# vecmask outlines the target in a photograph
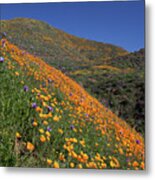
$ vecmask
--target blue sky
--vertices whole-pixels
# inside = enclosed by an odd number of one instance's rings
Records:
[[[1,19],[10,19],[19,17],[23,17],[32,18],[44,21],[53,26],[71,34],[81,37],[101,42],[105,42],[117,45],[122,47],[130,51],[134,51],[144,47],[144,0],[138,0],[140,1],[116,2],[94,2],[64,3],[46,3],[40,4],[36,3],[28,4],[1,4]]]

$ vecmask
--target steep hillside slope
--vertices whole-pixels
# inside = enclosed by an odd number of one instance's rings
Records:
[[[60,71],[47,64],[39,58],[35,57],[27,52],[20,49],[16,46],[12,44],[5,39],[1,40],[0,63],[0,95],[1,99],[0,104],[0,139],[1,143],[0,148],[0,166],[44,167],[64,168],[68,167],[75,168],[96,168],[103,169],[107,168],[118,169],[144,169],[144,139],[133,129],[100,103],[75,82]]]
[[[10,20],[4,20],[0,21],[1,25],[1,33],[5,32],[6,36],[10,41],[29,52],[42,58],[49,64],[55,67],[78,82],[82,86],[93,96],[127,122],[139,132],[145,135],[145,125],[144,102],[144,68],[145,64],[144,57],[144,49],[133,53],[129,53],[121,48],[113,45],[101,43],[80,38],[73,36],[55,28],[43,22],[31,19],[21,18]]]

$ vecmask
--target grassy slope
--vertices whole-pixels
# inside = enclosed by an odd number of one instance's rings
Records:
[[[97,42],[75,37],[48,25],[46,23],[30,19],[17,18],[12,20],[1,21],[1,31],[7,33],[7,37],[12,42],[24,49],[43,58],[47,62],[74,79],[101,102],[103,103],[120,117],[127,121],[130,125],[143,134],[145,133],[144,101],[144,53],[134,52],[136,53],[128,53],[124,49],[108,44],[99,43]],[[96,68],[96,66],[104,66],[102,65],[110,67]]]
[[[5,46],[1,50],[0,56],[4,57],[4,62],[0,62],[0,95],[1,99],[0,104],[0,142],[0,166],[44,167],[59,167],[92,168],[140,169],[144,169],[144,140],[139,134],[105,107],[100,104],[96,99],[92,97],[82,88],[79,85],[56,69],[48,65],[40,59],[33,56],[21,50],[12,44],[6,41]],[[30,88],[26,93],[23,88],[26,85]],[[53,108],[52,112],[48,112],[48,105]],[[37,108],[31,108],[34,102],[37,104]]]

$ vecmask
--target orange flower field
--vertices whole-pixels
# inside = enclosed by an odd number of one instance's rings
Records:
[[[1,81],[3,93],[3,99],[1,117],[4,122],[8,119],[5,128],[11,127],[8,131],[4,129],[0,135],[7,139],[11,145],[9,151],[13,153],[9,157],[13,157],[12,164],[16,166],[33,167],[74,168],[117,169],[124,169],[143,170],[145,167],[145,153],[144,138],[132,128],[124,121],[116,116],[111,110],[101,104],[98,100],[93,97],[82,87],[73,80],[60,71],[44,62],[43,60],[23,50],[12,44],[6,39],[2,39],[1,42],[0,56],[4,58],[4,62],[0,62],[0,71],[2,75]],[[8,82],[8,86],[6,88],[6,82]],[[7,163],[11,161],[6,159]]]

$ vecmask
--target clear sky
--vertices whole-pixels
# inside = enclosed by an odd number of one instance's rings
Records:
[[[114,2],[96,2],[62,3],[46,3],[38,4],[40,3],[24,4],[0,4],[1,12],[0,10],[1,19],[10,19],[20,17],[32,18],[44,21],[53,26],[71,34],[81,37],[101,42],[105,42],[117,45],[122,47],[130,51],[134,51],[144,47],[144,0],[140,0],[136,1],[120,2],[122,1]]]

